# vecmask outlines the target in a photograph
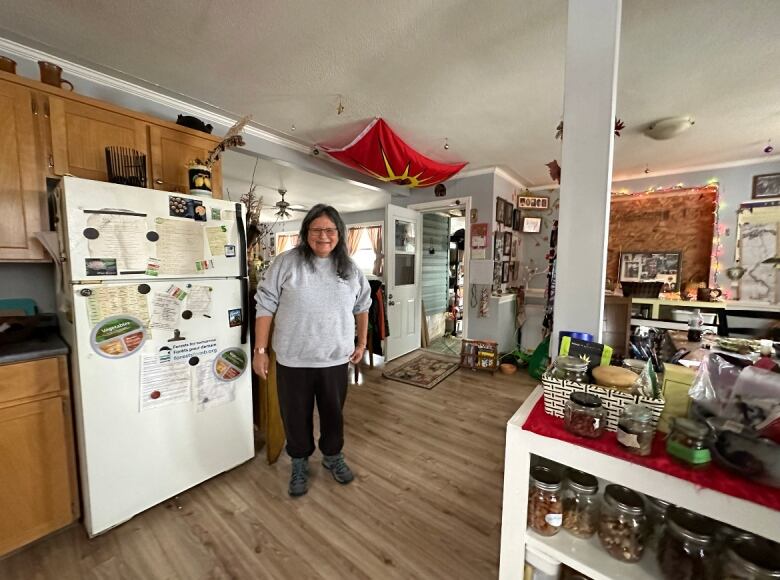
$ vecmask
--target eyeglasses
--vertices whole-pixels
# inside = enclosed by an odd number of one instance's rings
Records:
[[[338,233],[338,228],[310,228],[308,232],[316,237],[320,237],[323,233],[330,237],[336,236]]]

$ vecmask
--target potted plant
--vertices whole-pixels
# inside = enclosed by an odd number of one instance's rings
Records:
[[[220,158],[223,152],[228,149],[245,145],[241,132],[250,118],[249,116],[243,117],[231,127],[223,138],[208,154],[204,160],[197,158],[187,162],[189,191],[192,194],[208,196],[212,196],[212,170],[213,166]]]

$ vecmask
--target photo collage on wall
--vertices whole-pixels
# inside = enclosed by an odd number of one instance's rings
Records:
[[[520,248],[521,238],[520,234],[523,230],[524,220],[519,202],[521,198],[515,191],[508,196],[511,201],[501,196],[496,198],[495,218],[496,228],[493,234],[493,259],[494,263],[492,291],[494,295],[499,295],[519,285],[520,262]]]

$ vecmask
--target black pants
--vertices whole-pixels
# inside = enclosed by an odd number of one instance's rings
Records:
[[[313,415],[315,399],[320,419],[320,433],[319,446],[323,455],[335,455],[341,452],[344,442],[342,413],[347,393],[348,374],[348,363],[332,367],[318,368],[307,368],[287,367],[277,363],[277,382],[279,403],[287,441],[286,448],[289,456],[293,458],[309,457],[315,450],[313,434]]]

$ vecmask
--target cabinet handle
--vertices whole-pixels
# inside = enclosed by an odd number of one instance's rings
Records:
[[[155,179],[155,183],[159,185],[162,185],[164,183],[163,180],[158,178],[159,179]]]
[[[37,102],[34,95],[31,95],[31,107],[33,115],[36,116],[38,115]]]
[[[48,157],[48,166],[49,168],[53,168],[54,166],[53,154],[49,154]]]
[[[44,118],[48,119],[50,115],[50,112],[49,103],[48,99],[44,99]]]

